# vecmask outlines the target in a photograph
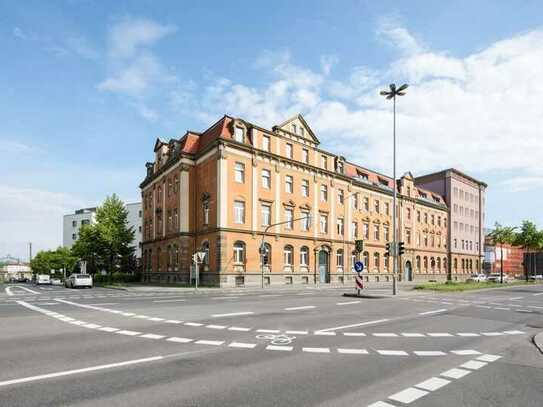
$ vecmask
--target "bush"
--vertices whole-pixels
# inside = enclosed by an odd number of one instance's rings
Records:
[[[135,274],[116,272],[111,275],[106,275],[96,274],[93,276],[94,282],[99,283],[130,283],[137,282],[141,281],[141,275],[137,273]]]

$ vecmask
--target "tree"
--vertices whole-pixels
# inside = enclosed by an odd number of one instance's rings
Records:
[[[96,225],[89,225],[81,226],[78,239],[72,247],[72,253],[80,259],[87,262],[87,273],[94,274],[105,267],[103,260],[106,244],[103,240]]]
[[[489,235],[489,236],[495,243],[500,244],[500,259],[501,263],[500,278],[500,283],[503,283],[503,245],[509,243],[509,244],[513,243],[515,239],[515,235],[514,231],[517,227],[510,227],[502,226],[496,221],[494,229]]]
[[[77,262],[77,257],[73,255],[70,249],[62,247],[59,247],[55,250],[41,251],[37,253],[31,261],[31,268],[34,274],[51,274],[52,270],[58,270],[69,271],[73,270]]]
[[[526,250],[530,252],[539,250],[543,249],[543,231],[539,231],[534,223],[525,219],[522,223],[520,230],[516,235],[514,241],[515,244],[521,246]],[[526,279],[528,279],[529,269],[527,265],[525,266],[526,274]],[[532,270],[535,263],[531,260],[534,258],[530,257],[530,263]]]
[[[114,194],[110,197],[107,197],[103,205],[97,208],[96,215],[96,228],[99,235],[101,250],[101,258],[108,273],[111,275],[116,268],[123,272],[121,266],[125,264],[130,264],[130,257],[133,256],[134,249],[131,245],[134,239],[135,232],[133,227],[128,227],[128,212],[123,202]]]

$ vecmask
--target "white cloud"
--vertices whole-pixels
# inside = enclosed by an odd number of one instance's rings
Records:
[[[84,205],[81,200],[71,195],[29,188],[21,188],[4,185],[0,185],[0,210],[5,216],[0,217],[0,254],[10,254],[23,258],[27,258],[28,252],[28,242],[33,242],[34,254],[39,250],[55,248],[62,244],[62,216]]]
[[[4,139],[0,139],[0,154],[27,154],[32,152],[33,148],[26,144],[20,142]]]
[[[257,87],[222,79],[205,87],[200,103],[192,107],[201,119],[215,119],[225,111],[266,126],[271,126],[298,112],[306,116],[326,148],[374,169],[390,173],[392,119],[390,102],[379,96],[379,89],[387,87],[389,78],[407,79],[410,86],[406,95],[398,100],[397,110],[399,165],[401,171],[410,170],[419,173],[453,166],[484,177],[496,170],[536,172],[543,162],[543,139],[539,132],[542,116],[543,82],[539,79],[543,68],[543,31],[536,30],[497,42],[484,49],[462,57],[450,56],[447,52],[430,50],[403,28],[389,24],[379,26],[378,36],[387,38],[404,52],[385,69],[376,71],[363,66],[355,67],[347,78],[341,81],[294,63],[286,51],[273,58],[270,52],[258,59],[260,68],[265,69],[274,76],[267,84]]]
[[[510,178],[506,180],[501,183],[501,187],[511,192],[519,192],[526,191],[543,188],[543,175],[535,176],[518,176]]]
[[[335,55],[322,55],[320,61],[321,65],[321,69],[324,74],[325,75],[329,75],[333,67],[339,63],[339,58]]]
[[[392,46],[396,47],[403,53],[407,55],[413,55],[425,51],[426,47],[418,40],[405,28],[397,23],[394,19],[389,18],[385,18],[380,21],[377,31],[377,34],[380,39]]]

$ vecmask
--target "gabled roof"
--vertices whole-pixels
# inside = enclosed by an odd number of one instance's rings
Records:
[[[157,138],[154,147],[154,152],[155,152],[159,149],[160,149],[163,145],[168,144],[159,138]]]
[[[311,136],[312,140],[313,141],[317,144],[320,144],[320,142],[301,114],[298,114],[278,125],[273,126],[272,129],[274,131],[279,128],[286,131],[291,132],[289,128],[288,129],[288,125],[295,121],[299,121],[304,127],[306,131],[307,134]]]

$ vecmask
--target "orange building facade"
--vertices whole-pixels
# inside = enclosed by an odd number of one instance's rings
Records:
[[[238,118],[225,116],[202,133],[188,132],[180,139],[173,139],[168,142],[157,140],[154,147],[155,161],[147,164],[147,175],[141,185],[143,208],[143,277],[145,281],[164,282],[189,282],[193,253],[198,250],[207,252],[200,274],[200,283],[221,286],[261,286],[330,284],[353,284],[353,263],[358,259],[365,263],[364,278],[369,282],[384,282],[392,280],[392,261],[386,255],[385,244],[392,240],[392,188],[396,187],[398,194],[398,240],[405,242],[406,252],[399,261],[399,272],[401,280],[422,280],[465,279],[480,268],[479,256],[455,266],[450,257],[450,211],[445,196],[420,185],[409,172],[401,177],[394,187],[392,178],[348,162],[345,158],[320,149],[318,139],[300,114],[269,130]],[[364,250],[358,254],[353,251],[356,239],[364,240]]]

